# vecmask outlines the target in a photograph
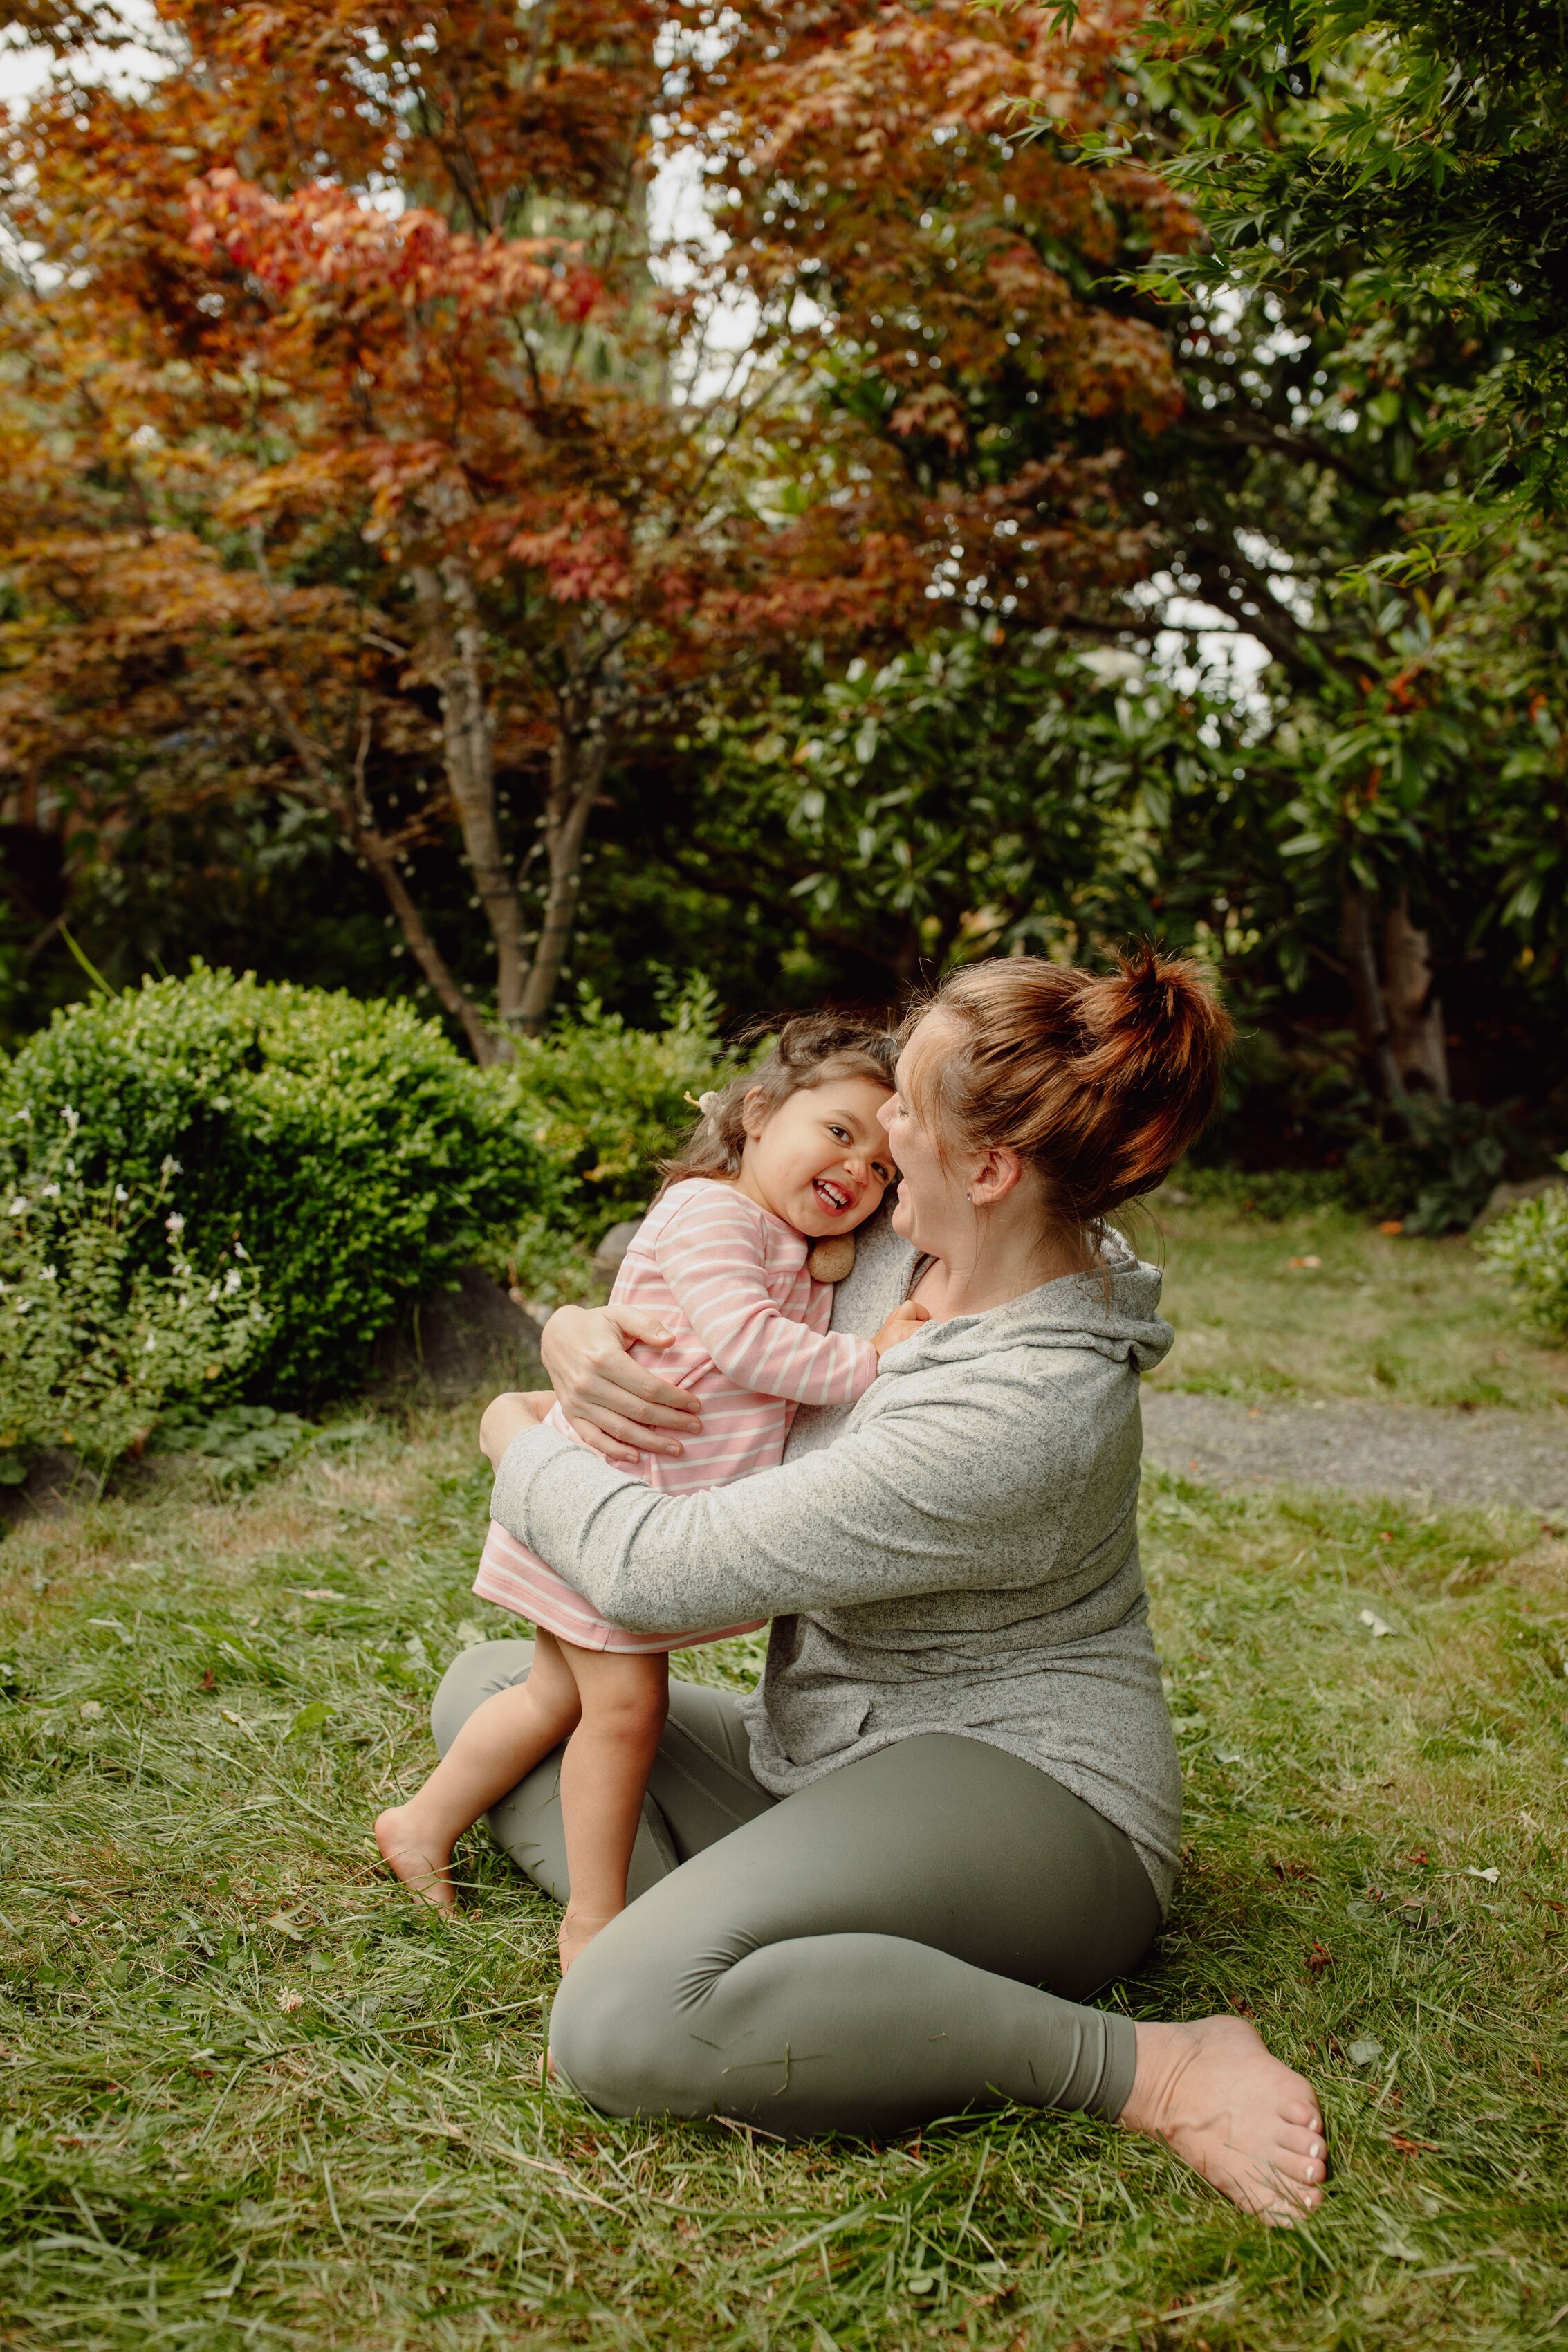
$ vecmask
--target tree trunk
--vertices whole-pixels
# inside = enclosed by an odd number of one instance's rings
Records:
[[[360,723],[351,785],[344,784],[340,765],[298,720],[282,691],[241,671],[235,679],[248,700],[271,719],[292,746],[307,781],[308,795],[331,817],[347,846],[379,880],[407,945],[444,1010],[459,1023],[480,1067],[497,1059],[497,1042],[445,961],[425,925],[397,866],[397,845],[377,826],[369,794],[366,772],[371,740],[371,720],[364,716]]]
[[[1441,1004],[1435,992],[1428,934],[1411,921],[1407,891],[1404,890],[1387,915],[1385,932],[1385,972],[1389,1047],[1403,1089],[1445,1101],[1451,1098]]]
[[[1375,1090],[1387,1102],[1396,1103],[1403,1091],[1398,1067],[1390,1050],[1388,1016],[1378,973],[1369,896],[1360,885],[1351,881],[1345,886],[1342,898],[1342,938],[1359,1051],[1373,1076]]]
[[[412,567],[424,638],[423,667],[438,688],[442,708],[447,782],[456,809],[469,869],[495,945],[500,1041],[492,1041],[488,1059],[511,1057],[510,1032],[528,1025],[524,1013],[525,987],[531,980],[525,953],[520,895],[501,840],[495,791],[494,724],[484,684],[482,626],[473,576],[460,558],[447,558],[437,572],[427,564]]]
[[[538,1035],[545,1025],[574,929],[580,894],[582,856],[589,820],[602,782],[609,746],[595,697],[591,689],[569,696],[552,752],[544,827],[549,875],[542,926],[519,1006],[518,1025],[526,1034]]]

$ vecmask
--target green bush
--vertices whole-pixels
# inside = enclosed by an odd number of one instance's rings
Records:
[[[207,1252],[207,1269],[199,1273],[193,1256],[202,1237],[185,1210],[189,1196],[171,1167],[135,1190],[110,1177],[89,1185],[81,1172],[74,1116],[52,1122],[13,1117],[0,1134],[0,1484],[20,1481],[35,1455],[50,1446],[71,1448],[101,1471],[147,1435],[170,1402],[220,1393],[267,1335],[255,1261],[232,1245]]]
[[[195,1265],[207,1273],[236,1236],[262,1269],[271,1327],[252,1355],[245,1387],[274,1405],[349,1390],[361,1377],[369,1347],[413,1294],[444,1281],[481,1252],[486,1235],[549,1201],[549,1170],[526,1136],[510,1090],[463,1060],[434,1024],[396,1005],[197,969],[191,975],[72,1006],[19,1050],[6,1077],[12,1106],[46,1133],[76,1120],[75,1152],[86,1185],[119,1184],[139,1201],[153,1193],[166,1167],[181,1186]],[[150,1274],[157,1265],[157,1229],[141,1228],[138,1263]]]
[[[1227,1166],[1182,1167],[1172,1179],[1173,1189],[1183,1193],[1191,1203],[1251,1213],[1270,1220],[1280,1220],[1327,1207],[1344,1207],[1349,1203],[1344,1172],[1333,1170],[1246,1171]]]
[[[1523,1139],[1505,1111],[1464,1101],[1438,1101],[1414,1095],[1402,1103],[1396,1123],[1399,1132],[1365,1137],[1347,1152],[1346,1173],[1354,1201],[1379,1219],[1401,1217],[1409,1234],[1437,1235],[1469,1226],[1479,1214]]]
[[[1480,1255],[1505,1275],[1522,1297],[1527,1319],[1553,1339],[1568,1340],[1568,1185],[1553,1186],[1535,1198],[1520,1203],[1481,1234],[1476,1245]],[[1568,1173],[1568,1154],[1557,1163]]]
[[[509,1102],[527,1138],[550,1165],[554,1189],[549,1206],[558,1223],[581,1243],[594,1244],[613,1223],[643,1211],[659,1183],[658,1165],[695,1117],[691,1098],[725,1081],[742,1065],[727,1054],[717,1034],[713,992],[696,982],[669,1003],[658,1031],[633,1030],[584,991],[575,1018],[538,1041],[523,1041],[514,1064],[491,1075]]]

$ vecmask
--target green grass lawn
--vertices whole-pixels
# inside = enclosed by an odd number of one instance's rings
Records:
[[[1568,2313],[1568,2147],[1564,2147],[1568,1898],[1563,1798],[1568,1751],[1568,1549],[1531,1520],[1274,1496],[1233,1500],[1152,1473],[1145,1484],[1146,1550],[1188,1784],[1187,1869],[1169,1930],[1124,2000],[1134,2012],[1189,2015],[1242,2003],[1322,2095],[1336,2171],[1322,2211],[1293,2236],[1260,2231],[1152,2147],[1089,2121],[1023,2112],[942,2126],[896,2146],[784,2147],[735,2128],[613,2123],[541,2083],[540,2049],[554,1979],[551,1910],[476,1840],[468,1848],[477,1908],[442,1924],[382,1878],[366,1832],[375,1809],[426,1766],[428,1694],[457,1645],[508,1623],[468,1594],[488,1489],[466,1415],[370,1431],[226,1501],[193,1474],[11,1534],[1,1547],[0,1856],[0,2343],[35,2347],[464,2347],[499,2344],[708,2347],[1184,2347],[1210,2352],[1562,2343]],[[1274,1274],[1281,1235],[1227,1235],[1195,1220],[1172,1244],[1176,1304],[1213,1277],[1321,1303]],[[701,1653],[700,1672],[745,1679],[747,1649]],[[1464,1293],[1477,1363],[1487,1343],[1479,1294]],[[1307,1328],[1329,1388],[1326,1320]]]
[[[1505,1283],[1485,1266],[1464,1234],[1436,1240],[1384,1235],[1365,1219],[1328,1206],[1277,1221],[1220,1206],[1174,1206],[1162,1195],[1156,1209],[1140,1213],[1127,1228],[1137,1248],[1166,1266],[1165,1307],[1179,1335],[1156,1384],[1260,1400],[1371,1395],[1390,1402],[1462,1407],[1539,1408],[1568,1405],[1568,1352],[1524,1333]]]

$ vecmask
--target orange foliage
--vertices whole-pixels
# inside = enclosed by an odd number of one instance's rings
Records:
[[[525,9],[307,0],[238,6],[163,0],[172,70],[139,97],[58,83],[4,130],[5,211],[34,264],[5,299],[0,530],[21,610],[6,627],[0,771],[25,793],[290,791],[322,805],[382,885],[426,979],[485,1057],[545,1017],[574,922],[584,835],[618,751],[800,639],[894,642],[975,603],[1033,626],[1122,586],[1145,562],[1144,528],[1117,508],[1117,430],[1157,431],[1177,399],[1161,334],[1104,282],[1130,255],[1192,234],[1170,192],[1139,167],[1089,170],[1011,134],[1024,104],[1074,130],[1102,119],[1132,0],[1105,0],[1064,38],[1041,7],[988,16],[956,0],[917,8],[849,0],[811,12],[581,0]],[[495,944],[495,1024],[461,988],[411,897],[410,851],[455,822]],[[652,254],[645,222],[656,135],[696,161],[718,228]],[[537,784],[544,851],[537,940],[501,799],[508,776]],[[68,55],[91,15],[43,9],[43,29]],[[700,338],[727,319],[731,358],[703,361]]]

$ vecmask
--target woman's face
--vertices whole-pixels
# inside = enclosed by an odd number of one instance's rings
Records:
[[[927,1060],[937,1062],[955,1042],[953,1021],[939,1011],[925,1014],[912,1033],[898,1063],[895,1093],[882,1108],[880,1117],[901,1174],[891,1224],[920,1251],[952,1262],[974,1248],[975,1213],[966,1196],[965,1163],[961,1156],[940,1157],[933,1133],[915,1115],[910,1102],[910,1082],[926,1074]]]

